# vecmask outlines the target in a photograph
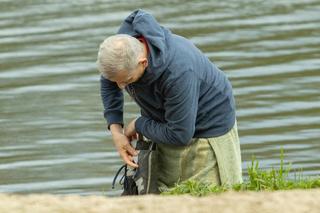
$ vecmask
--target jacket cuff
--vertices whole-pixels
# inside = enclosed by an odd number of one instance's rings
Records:
[[[123,113],[119,112],[113,112],[111,113],[105,114],[105,117],[107,121],[108,125],[108,130],[110,130],[110,125],[115,124],[119,124],[123,127],[124,126],[123,117]]]

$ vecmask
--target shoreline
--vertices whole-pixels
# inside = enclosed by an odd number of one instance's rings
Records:
[[[121,213],[125,212],[136,213],[181,212],[185,213],[194,212],[208,212],[228,213],[232,212],[243,213],[278,213],[297,213],[299,212],[318,213],[320,208],[320,189],[309,189],[305,190],[266,191],[256,192],[234,192],[232,191],[219,194],[202,197],[198,197],[187,195],[174,196],[154,195],[118,197],[89,196],[69,195],[33,194],[28,195],[8,194],[0,194],[0,213],[39,213],[60,212],[67,213],[71,212],[84,213],[93,213],[108,212]]]

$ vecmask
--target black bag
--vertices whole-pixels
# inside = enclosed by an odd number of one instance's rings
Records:
[[[120,185],[123,185],[123,191],[121,196],[130,195],[139,195],[153,193],[159,193],[157,186],[156,171],[157,170],[156,165],[157,154],[156,149],[156,144],[153,142],[144,140],[143,137],[139,137],[139,139],[136,144],[136,150],[140,150],[139,151],[137,162],[139,167],[133,169],[129,168],[126,164],[121,167],[116,174],[112,184],[113,190],[117,177],[124,168],[124,173],[123,177],[119,181]]]

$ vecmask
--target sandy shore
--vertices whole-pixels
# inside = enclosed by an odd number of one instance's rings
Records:
[[[94,196],[83,196],[69,195],[65,196],[47,195],[12,195],[0,194],[0,213],[14,213],[18,212],[29,213],[45,213],[49,212],[74,213],[123,213],[127,212],[132,213],[150,213],[181,212],[185,213],[194,212],[206,212],[229,213],[233,212],[242,213],[300,213],[320,213],[320,189],[315,190],[301,190],[268,192],[229,192],[218,195],[214,195],[200,198],[188,196],[148,196],[126,197],[110,198]]]

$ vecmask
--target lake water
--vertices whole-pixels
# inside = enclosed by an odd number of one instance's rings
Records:
[[[49,0],[0,0],[0,192],[30,193],[89,194],[114,196],[119,194],[119,189],[111,191],[111,182],[115,173],[122,163],[114,148],[102,114],[102,105],[99,92],[99,75],[95,65],[98,46],[106,36],[114,34],[123,19],[136,8],[142,8],[153,14],[162,25],[170,28],[173,32],[189,38],[213,61],[225,72],[233,84],[237,105],[237,114],[242,153],[244,174],[253,154],[260,160],[262,168],[279,167],[280,148],[285,149],[285,162],[292,163],[293,169],[302,169],[305,176],[320,176],[320,55],[320,0],[280,0],[206,1],[202,0],[192,1],[161,1],[157,0],[131,1],[81,0],[77,1]],[[128,122],[137,116],[139,111],[136,105],[126,96],[125,121]]]

